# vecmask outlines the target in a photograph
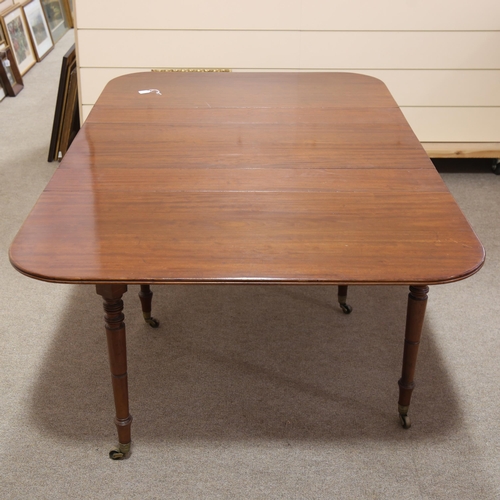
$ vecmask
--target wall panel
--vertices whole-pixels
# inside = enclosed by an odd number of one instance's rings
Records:
[[[500,46],[500,32],[367,32],[296,32],[256,31],[208,31],[104,30],[80,30],[78,35],[79,47],[79,63],[81,67],[209,67],[242,68],[331,69],[459,69],[499,69],[498,52],[488,49]]]
[[[474,32],[357,32],[333,32],[319,31],[301,33],[301,68],[311,69],[316,68],[338,68],[353,69],[357,68],[382,69],[497,69],[500,62],[498,58],[499,50],[490,50],[500,46],[500,31]]]
[[[499,124],[500,107],[485,107],[481,108],[475,107],[466,108],[450,107],[442,108],[436,107],[432,108],[426,107],[401,107],[402,111],[421,142],[497,142],[500,153],[500,128]]]
[[[483,0],[476,2],[449,0],[412,0],[340,0],[257,0],[249,1],[219,0],[185,0],[178,2],[159,0],[149,0],[141,2],[128,2],[129,8],[123,6],[128,3],[121,0],[78,0],[78,27],[88,29],[136,29],[159,30],[178,29],[189,30],[340,30],[377,31],[381,30],[396,31],[426,30],[430,31],[499,30],[500,4],[497,0]]]
[[[481,106],[500,106],[500,70],[479,71],[471,70],[417,70],[413,71],[395,70],[368,70],[360,69],[355,71],[375,77],[383,81],[387,86],[400,106],[420,106],[433,107],[456,106],[460,107]],[[127,73],[149,71],[149,68],[81,68],[82,104],[91,104],[95,102],[109,80]],[[260,69],[250,69],[245,71],[256,71]],[[273,69],[264,71],[277,71]]]
[[[229,68],[235,71],[353,71],[375,76],[386,83],[421,141],[431,144],[460,144],[460,150],[467,144],[488,145],[489,154],[497,149],[500,157],[500,128],[497,123],[500,104],[500,6],[499,0],[458,1],[362,0],[230,0],[186,0],[182,2],[113,0],[74,0],[77,14],[76,31],[82,113],[84,119],[109,79],[128,73],[161,68]],[[450,148],[451,154],[457,155],[457,148]]]
[[[300,32],[250,31],[187,31],[177,30],[173,31],[81,30],[78,35],[79,45],[80,67],[127,67],[152,68],[161,67],[242,68],[298,68],[300,57]]]

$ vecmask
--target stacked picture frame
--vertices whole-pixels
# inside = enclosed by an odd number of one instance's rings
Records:
[[[75,44],[73,45],[63,57],[58,90],[51,137],[48,156],[48,162],[59,161],[63,158],[70,145],[80,128],[80,120],[78,100],[78,91]]]

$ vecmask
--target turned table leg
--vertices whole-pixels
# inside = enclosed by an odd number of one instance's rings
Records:
[[[152,292],[149,285],[140,285],[140,289],[139,296],[141,303],[143,314],[144,319],[151,327],[156,328],[159,326],[159,321],[151,316],[151,309],[153,293]]]
[[[402,372],[402,378],[398,381],[399,387],[399,396],[398,407],[401,423],[404,428],[409,428],[411,424],[408,413],[412,392],[415,385],[414,380],[414,376],[421,334],[424,320],[427,301],[427,295],[429,290],[429,286],[410,286],[410,292],[408,298],[406,325]]]
[[[132,418],[129,412],[127,369],[126,340],[122,296],[127,290],[127,285],[109,284],[98,284],[95,291],[103,297],[103,303],[105,314],[105,327],[107,338],[108,350],[116,415],[115,422],[118,431],[119,445],[117,449],[112,450],[108,455],[114,460],[125,458],[130,451],[131,441],[131,426]]]

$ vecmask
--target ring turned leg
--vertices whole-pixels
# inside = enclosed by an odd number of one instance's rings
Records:
[[[427,301],[427,295],[429,290],[429,286],[410,286],[410,292],[408,298],[407,314],[403,357],[402,376],[398,382],[399,386],[399,396],[398,407],[401,423],[405,429],[410,428],[411,424],[408,413],[412,392],[415,386],[414,379],[417,358]]]
[[[141,303],[143,314],[144,319],[151,327],[156,328],[159,326],[159,321],[151,316],[151,307],[153,294],[151,290],[149,285],[140,285],[140,289],[139,296]]]
[[[339,285],[338,288],[338,301],[340,306],[342,310],[345,314],[350,314],[352,311],[352,307],[346,303],[347,297],[348,286],[346,285]]]
[[[105,327],[107,338],[108,350],[116,414],[115,423],[117,427],[119,442],[118,448],[113,450],[108,455],[115,460],[126,458],[130,451],[131,441],[131,426],[132,418],[129,412],[127,369],[126,340],[122,296],[127,290],[127,285],[102,284],[96,286],[96,292],[103,297],[103,303],[105,314]]]

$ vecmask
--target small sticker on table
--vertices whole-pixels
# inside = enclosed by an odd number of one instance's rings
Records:
[[[145,90],[139,90],[138,92],[139,94],[143,94],[156,93],[158,95],[162,95],[161,92],[157,89],[149,89]]]

